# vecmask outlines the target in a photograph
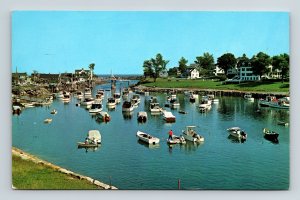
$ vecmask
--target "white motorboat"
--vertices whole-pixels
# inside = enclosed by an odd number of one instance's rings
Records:
[[[140,96],[138,94],[135,94],[132,96],[132,100],[138,103],[140,103]]]
[[[80,103],[80,105],[85,106],[90,106],[94,103],[94,99],[92,98],[84,98]]]
[[[120,93],[114,93],[113,96],[114,100],[115,98],[116,103],[120,103],[121,99],[121,97]]]
[[[186,126],[186,129],[182,131],[183,135],[184,138],[189,141],[196,142],[204,142],[204,137],[196,133],[198,132],[195,131],[195,127],[197,126]]]
[[[44,120],[44,123],[51,123],[52,121],[52,119],[50,118],[48,118]]]
[[[211,109],[211,101],[207,99],[203,99],[199,105],[199,111],[201,112],[205,112]]]
[[[147,119],[147,113],[145,111],[141,111],[137,113],[137,120],[140,122],[145,122]]]
[[[273,101],[269,103],[269,107],[277,108],[282,109],[289,109],[290,106],[289,101],[290,103],[289,99],[291,98],[287,97],[283,97],[285,98],[281,98],[275,101]]]
[[[167,139],[167,143],[170,144],[186,144],[186,141],[184,137],[182,136],[178,136],[174,135],[173,134],[172,139]]]
[[[107,107],[111,108],[115,108],[116,106],[116,102],[114,98],[111,97],[107,99]]]
[[[135,108],[138,107],[139,103],[138,99],[133,99],[132,97],[131,102],[131,103]]]
[[[58,98],[63,98],[64,96],[63,92],[61,91],[55,95],[57,99]]]
[[[139,139],[140,140],[144,142],[149,144],[153,144],[154,145],[159,143],[160,139],[155,137],[143,132],[139,131],[137,131],[137,134],[136,134]]]
[[[76,92],[77,99],[82,99],[84,96],[83,92],[79,91]]]
[[[87,98],[91,98],[92,96],[91,89],[89,88],[85,88],[84,93],[84,97]]]
[[[172,114],[172,112],[167,111],[163,111],[163,116],[164,120],[168,123],[171,123],[176,121],[176,117]]]
[[[62,99],[63,102],[65,103],[69,103],[70,102],[70,98],[71,98],[69,94],[64,94],[63,98]]]
[[[161,112],[161,108],[159,107],[159,103],[150,103],[150,108],[151,114],[156,113],[160,113]]]
[[[101,135],[99,131],[97,130],[89,130],[88,134],[87,135],[87,139],[94,142],[96,144],[100,144],[101,142]]]
[[[55,109],[54,108],[51,112],[51,114],[57,114],[57,110]]]
[[[244,99],[250,102],[254,102],[254,97],[253,99],[252,94],[248,93],[247,92],[244,96]]]
[[[102,111],[103,107],[102,106],[101,101],[98,100],[94,101],[94,104],[93,102],[89,111],[89,113],[97,113],[101,111]]]
[[[96,120],[98,121],[109,122],[111,120],[110,116],[107,112],[103,111],[100,111],[100,112],[96,114]]]
[[[170,107],[173,108],[177,108],[181,105],[180,104],[176,99],[171,99],[170,102]]]
[[[124,101],[122,107],[122,111],[125,112],[130,112],[134,110],[134,107],[132,103],[128,101]]]
[[[241,139],[246,139],[247,137],[247,136],[246,132],[239,127],[230,127],[232,128],[228,128],[227,130],[231,136]]]

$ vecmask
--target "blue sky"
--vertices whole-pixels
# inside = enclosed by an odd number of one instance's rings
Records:
[[[177,66],[179,58],[184,57],[192,64],[196,58],[206,52],[213,54],[215,60],[228,51],[238,57],[245,53],[249,58],[261,51],[272,56],[283,53],[289,53],[289,13],[285,12],[163,12],[141,12],[95,11],[91,12],[75,11],[14,11],[12,15],[12,71],[24,72],[31,73],[35,70],[41,73],[53,73],[74,72],[75,69],[88,68],[90,63],[95,63],[95,74],[110,74],[111,70],[115,74],[143,74],[143,60],[154,58],[157,53],[161,53],[165,59],[170,61],[166,68]]]

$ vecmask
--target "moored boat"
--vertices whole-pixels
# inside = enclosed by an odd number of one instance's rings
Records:
[[[250,102],[254,102],[254,97],[253,99],[252,94],[248,93],[247,92],[244,96],[244,99]]]
[[[176,121],[176,117],[172,114],[172,112],[167,111],[163,111],[163,116],[164,120],[168,123],[171,123]]]
[[[275,143],[278,143],[278,138],[279,134],[277,132],[269,130],[270,129],[265,128],[263,129],[264,137],[264,138]]]
[[[93,102],[90,109],[89,108],[89,113],[100,113],[98,112],[102,111],[103,107],[102,106],[101,101],[97,100],[95,102],[94,100],[94,104]]]
[[[94,143],[99,144],[101,143],[101,135],[99,130],[89,130],[88,134],[87,135],[87,139],[94,142]]]
[[[111,119],[109,114],[105,111],[100,111],[100,112],[96,114],[96,120],[98,121],[109,122]]]
[[[137,120],[140,122],[146,122],[147,120],[147,113],[145,111],[141,111],[137,113]]]
[[[129,101],[124,101],[122,107],[122,111],[125,112],[129,112],[133,111],[134,107],[132,103]]]
[[[44,123],[51,123],[52,121],[52,119],[50,118],[48,118],[44,120]]]
[[[167,143],[170,144],[186,144],[186,141],[184,137],[182,136],[178,136],[174,135],[173,134],[172,139],[167,139]]]
[[[137,131],[137,134],[136,134],[139,139],[140,140],[144,142],[150,144],[154,144],[152,145],[157,144],[158,144],[160,140],[160,139],[150,135],[141,131]]]
[[[113,97],[118,105],[119,102],[120,104],[121,97],[120,93],[115,93],[114,92]]]
[[[157,114],[161,112],[161,108],[159,107],[159,103],[150,103],[150,108],[149,106],[151,113],[152,114],[156,114],[157,112]]]
[[[288,122],[280,121],[279,120],[277,124],[280,125],[284,126],[288,126],[290,124]]]
[[[90,106],[94,103],[94,99],[92,98],[84,98],[80,103],[80,105],[85,106]]]
[[[183,135],[184,138],[189,141],[196,142],[204,142],[204,137],[198,134],[197,133],[195,130],[196,126],[186,126],[186,129],[182,131]]]
[[[116,102],[114,98],[111,97],[107,99],[107,107],[111,108],[115,108],[116,106]]]
[[[55,109],[54,109],[49,113],[53,114],[57,114],[57,110]]]
[[[247,137],[247,136],[246,132],[239,127],[230,127],[232,128],[228,128],[227,130],[231,136],[232,135],[234,137],[244,139],[248,138]]]

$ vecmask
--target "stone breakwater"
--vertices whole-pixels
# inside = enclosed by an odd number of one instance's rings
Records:
[[[21,150],[17,148],[13,147],[12,150],[12,154],[20,157],[25,160],[29,160],[37,164],[46,166],[51,168],[62,173],[70,176],[74,178],[76,178],[80,180],[85,180],[95,185],[101,189],[107,189],[105,190],[112,189],[119,189],[114,186],[109,185],[101,182],[90,177],[85,176],[78,174],[66,169],[60,167],[46,161],[40,159],[34,156],[24,152]]]

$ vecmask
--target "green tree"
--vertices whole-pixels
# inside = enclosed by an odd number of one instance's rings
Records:
[[[200,56],[196,57],[196,61],[195,62],[199,68],[201,68],[205,70],[207,70],[207,72],[212,73],[215,67],[214,59],[213,55],[208,53],[208,52],[204,53],[203,56]]]
[[[95,65],[96,64],[92,63],[89,65],[90,73],[90,80],[94,79],[93,78],[93,72]]]
[[[256,55],[255,55],[251,58],[251,62],[253,73],[253,74],[261,76],[268,73],[269,71],[269,67],[271,63],[271,59],[270,56],[262,52],[260,52]]]
[[[167,69],[166,68],[166,67],[169,62],[169,61],[163,59],[163,56],[159,53],[158,53],[155,58],[151,58],[150,60],[145,60],[143,65],[144,71],[144,75],[146,74],[153,78],[155,83],[158,77],[160,72]]]
[[[232,53],[226,53],[224,54],[220,57],[217,59],[217,64],[220,68],[224,70],[225,74],[227,74],[228,69],[235,67],[236,63],[237,63],[237,61],[235,57]]]
[[[285,53],[283,54],[277,55],[273,57],[272,56],[272,60],[273,70],[275,70],[277,69],[281,71],[281,79],[283,83],[284,78],[287,78],[289,74],[289,55]]]
[[[179,69],[178,67],[179,70],[182,74],[186,72],[188,65],[187,67],[188,60],[183,57],[181,57],[181,58],[178,63],[179,63]]]
[[[179,71],[178,67],[172,67],[174,68],[170,68],[168,71],[168,75],[171,76],[175,76],[176,78],[177,74],[178,69]]]
[[[247,54],[243,54],[242,57],[238,57],[237,60],[237,67],[239,68],[243,66],[251,66],[250,59],[245,55]]]

